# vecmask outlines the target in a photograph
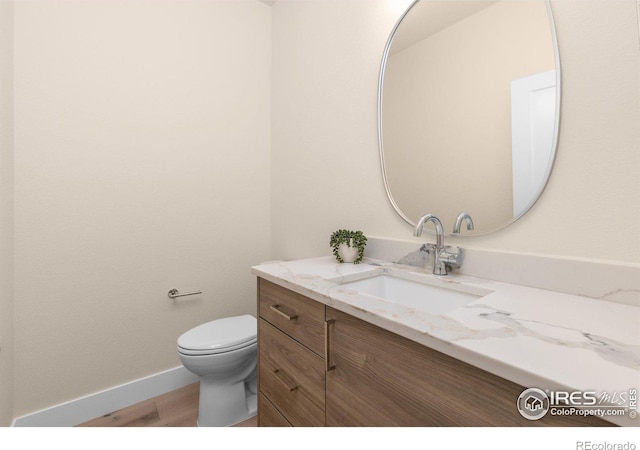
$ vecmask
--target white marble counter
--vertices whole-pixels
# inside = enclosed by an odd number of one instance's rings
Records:
[[[369,259],[358,265],[336,263],[332,256],[305,260],[265,263],[252,268],[252,272],[258,276],[376,325],[526,387],[536,387],[545,390],[594,391],[599,395],[609,395],[617,401],[622,392],[628,406],[629,389],[640,389],[640,308],[633,306],[511,284],[452,274],[445,277],[438,277],[423,269]],[[422,279],[432,284],[446,286],[450,283],[486,294],[463,306],[441,315],[435,315],[347,289],[339,283],[360,278],[370,271],[400,271],[407,276]],[[605,416],[601,417],[617,425],[640,426],[640,418],[631,418],[628,412],[623,416]]]

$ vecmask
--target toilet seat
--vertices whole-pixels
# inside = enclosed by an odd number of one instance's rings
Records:
[[[183,354],[196,356],[201,355],[210,355],[230,352],[244,348],[257,343],[257,321],[252,315],[244,315],[242,316],[230,317],[216,320],[200,325],[186,332],[179,337],[177,341],[178,351]]]

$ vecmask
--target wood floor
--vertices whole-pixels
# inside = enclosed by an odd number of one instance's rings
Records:
[[[136,404],[131,406],[91,420],[77,426],[81,427],[197,427],[199,389],[199,382],[187,386]],[[257,426],[257,416],[236,425],[248,427]]]

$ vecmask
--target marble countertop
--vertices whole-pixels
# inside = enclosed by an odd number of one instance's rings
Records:
[[[268,262],[251,268],[253,274],[383,328],[528,388],[533,387],[555,391],[593,391],[599,398],[608,396],[615,405],[624,398],[627,406],[630,389],[640,390],[640,308],[628,305],[454,274],[438,277],[423,269],[366,258],[361,264],[339,264],[331,256],[287,262]],[[461,288],[485,294],[465,305],[444,314],[436,315],[351,290],[339,284],[368,276],[373,272],[393,272],[438,286]],[[628,412],[623,416],[601,416],[606,420],[619,425],[640,426],[640,420]]]

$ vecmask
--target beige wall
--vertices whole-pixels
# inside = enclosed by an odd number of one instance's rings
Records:
[[[274,5],[272,141],[272,201],[274,257],[290,259],[330,254],[328,243],[331,232],[339,228],[357,228],[370,235],[411,239],[412,229],[396,215],[386,197],[381,180],[376,138],[376,91],[380,60],[387,37],[399,14],[387,8],[391,2],[348,0],[300,2],[281,0]],[[552,177],[540,200],[526,216],[506,229],[484,237],[448,239],[449,243],[470,247],[635,263],[640,263],[640,152],[640,108],[638,32],[634,0],[622,0],[614,2],[553,0],[563,74],[562,113],[559,149]]]
[[[512,141],[511,128],[511,80],[555,69],[552,36],[544,2],[500,1],[400,51],[389,56],[385,71],[383,106],[385,165],[388,183],[397,205],[404,214],[415,222],[427,212],[437,215],[449,233],[459,213],[466,210],[472,217],[477,230],[487,231],[499,228],[513,219]],[[429,8],[442,7],[442,3],[421,2],[413,8],[424,8],[427,22]]]
[[[0,0],[0,426],[9,426],[13,418],[13,247],[12,241],[13,235],[13,1]]]
[[[249,267],[270,257],[269,186],[271,8],[257,1],[94,0],[90,1],[33,1],[15,3],[15,412],[17,416],[180,365],[175,351],[176,339],[183,332],[209,319],[255,312],[255,281]],[[202,289],[203,295],[174,301],[167,298],[168,290],[175,287],[183,291]]]

